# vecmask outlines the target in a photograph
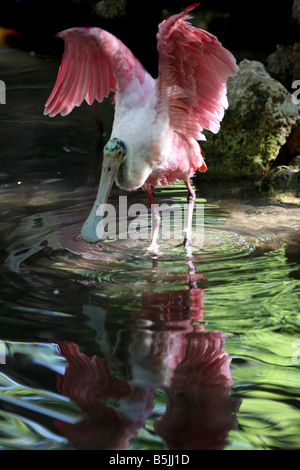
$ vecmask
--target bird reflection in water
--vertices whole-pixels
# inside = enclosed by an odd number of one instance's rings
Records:
[[[119,378],[115,376],[110,365],[112,358],[100,358],[95,356],[90,360],[74,343],[58,342],[61,354],[69,361],[64,375],[57,375],[57,390],[79,405],[83,413],[83,418],[79,423],[71,424],[56,420],[56,425],[74,448],[81,449],[101,449],[120,450],[129,448],[131,439],[145,426],[154,409],[155,393],[159,389],[164,391],[167,403],[165,413],[154,421],[154,430],[165,442],[170,450],[220,450],[226,447],[228,432],[236,427],[235,413],[238,407],[237,401],[228,395],[233,383],[230,370],[230,358],[224,348],[226,336],[220,331],[205,331],[203,322],[204,300],[204,280],[201,274],[196,273],[192,261],[189,259],[189,272],[186,278],[187,285],[185,289],[154,292],[155,281],[149,283],[142,297],[142,307],[140,311],[133,314],[131,327],[118,330],[118,344],[116,349],[127,350],[126,368],[129,372],[128,377]]]

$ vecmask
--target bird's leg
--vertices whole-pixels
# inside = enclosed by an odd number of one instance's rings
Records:
[[[157,239],[158,237],[160,222],[160,217],[158,207],[156,203],[155,202],[151,187],[150,185],[145,185],[144,184],[143,189],[145,192],[149,203],[151,208],[152,222],[152,237],[151,242],[148,248],[149,251],[154,251],[154,252],[158,251]]]
[[[193,189],[189,180],[188,179],[185,183],[187,187],[189,194],[187,199],[188,201],[188,210],[187,221],[187,225],[185,229],[184,244],[185,248],[192,245],[192,222],[193,212],[195,204],[196,196],[194,189]]]

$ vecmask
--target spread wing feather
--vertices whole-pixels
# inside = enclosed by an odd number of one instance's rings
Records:
[[[57,34],[65,40],[65,49],[54,88],[46,103],[44,113],[52,117],[59,113],[65,115],[71,112],[74,107],[79,106],[85,99],[89,105],[95,100],[101,102],[112,91],[121,93],[132,80],[137,77],[142,84],[145,75],[145,71],[140,63],[123,43],[113,35],[99,28],[72,28]]]
[[[170,125],[179,133],[200,140],[205,140],[202,130],[207,129],[217,134],[224,115],[224,111],[228,106],[226,94],[226,83],[228,76],[237,74],[238,68],[235,59],[231,53],[223,47],[216,37],[205,31],[194,27],[186,20],[190,18],[187,13],[196,6],[196,4],[187,8],[184,12],[173,16],[161,23],[157,34],[159,58],[159,71],[157,91],[157,112],[168,112]]]

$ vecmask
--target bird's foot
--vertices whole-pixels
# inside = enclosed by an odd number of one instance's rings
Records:
[[[151,242],[149,246],[147,248],[146,246],[146,251],[150,252],[151,253],[158,254],[159,252],[159,247],[157,243],[155,242]]]

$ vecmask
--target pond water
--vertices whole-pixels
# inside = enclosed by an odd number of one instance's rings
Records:
[[[79,238],[80,228],[92,205],[96,193],[97,135],[92,111],[84,105],[67,117],[51,119],[42,115],[43,107],[55,80],[58,63],[52,59],[35,57],[3,47],[0,51],[0,79],[6,83],[6,104],[0,106],[0,131],[1,159],[0,182],[1,266],[0,325],[0,449],[175,449],[218,449],[231,450],[298,449],[300,437],[300,368],[300,294],[299,209],[296,205],[268,204],[246,187],[228,183],[224,189],[215,184],[198,186],[197,203],[202,209],[203,242],[186,252],[178,241],[161,240],[160,252],[155,256],[145,250],[148,239],[126,240],[119,236],[98,244],[88,245]],[[157,203],[184,203],[187,191],[180,185],[155,191]],[[109,133],[112,110],[107,102],[102,108],[105,132]],[[143,192],[129,194],[128,203],[145,202]],[[110,201],[117,204],[120,193],[114,188]],[[171,219],[177,234],[180,221]]]

